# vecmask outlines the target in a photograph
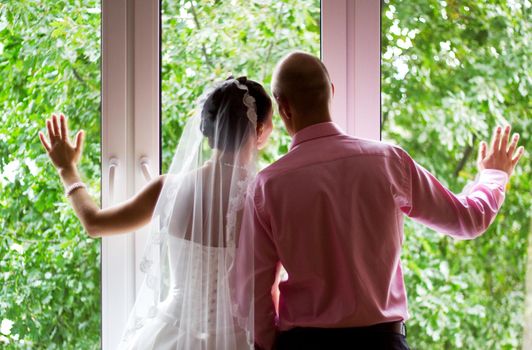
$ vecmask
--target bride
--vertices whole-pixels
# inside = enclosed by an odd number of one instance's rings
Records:
[[[49,138],[39,132],[40,139],[66,187],[65,193],[90,237],[99,237],[122,233],[132,232],[145,225],[150,225],[150,235],[140,268],[146,276],[139,292],[120,345],[120,349],[253,349],[253,292],[249,287],[239,288],[234,279],[236,244],[242,213],[242,203],[249,183],[255,177],[257,151],[264,145],[272,130],[272,101],[261,85],[244,77],[236,79],[231,78],[214,86],[200,98],[196,113],[186,124],[168,174],[156,178],[130,200],[108,209],[99,209],[89,195],[80,179],[76,166],[81,156],[84,134],[79,130],[73,144],[69,141],[66,117],[53,115],[46,123]],[[235,290],[238,290],[238,304],[235,299]],[[243,298],[243,289],[248,295]]]

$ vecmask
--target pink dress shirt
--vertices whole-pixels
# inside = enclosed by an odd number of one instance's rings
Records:
[[[283,331],[295,327],[355,327],[408,319],[407,300],[400,257],[403,238],[403,214],[432,228],[458,239],[472,239],[483,233],[494,219],[504,200],[504,190],[508,178],[505,172],[494,170],[483,170],[475,183],[463,194],[456,196],[400,148],[385,143],[352,137],[345,134],[333,123],[320,123],[303,129],[295,135],[289,153],[259,173],[246,201],[239,244],[243,247],[255,245],[254,257],[244,256],[242,249],[237,255],[237,263],[254,266],[255,310],[255,341],[261,348],[270,349],[274,341],[276,329]],[[287,270],[289,279],[279,283],[280,294],[278,316],[272,298],[272,286],[278,274],[279,262]]]

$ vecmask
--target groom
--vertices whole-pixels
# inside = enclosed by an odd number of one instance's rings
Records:
[[[286,56],[278,65],[274,73],[272,87],[281,117],[293,141],[288,154],[260,172],[245,205],[240,244],[244,247],[254,243],[254,257],[246,261],[254,264],[255,341],[258,348],[269,349],[275,346],[279,349],[408,349],[404,321],[408,318],[407,301],[400,258],[403,239],[403,219],[404,215],[457,239],[472,239],[482,234],[494,219],[503,202],[508,179],[523,152],[523,147],[517,148],[518,134],[509,140],[510,127],[496,128],[492,145],[481,144],[479,158],[480,175],[476,183],[466,194],[454,195],[400,148],[376,141],[354,138],[343,133],[331,120],[330,105],[334,89],[326,68],[320,60],[308,54],[297,52]],[[281,263],[288,273],[288,279],[279,283],[280,296],[277,315],[272,293]],[[247,258],[238,257],[242,263]]]

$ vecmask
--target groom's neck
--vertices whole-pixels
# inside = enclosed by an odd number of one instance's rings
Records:
[[[327,122],[331,122],[332,120],[330,112],[328,108],[321,111],[313,113],[307,113],[303,115],[294,117],[294,134],[307,127],[317,124]]]

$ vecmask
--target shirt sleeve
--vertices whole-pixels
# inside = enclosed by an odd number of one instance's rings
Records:
[[[484,233],[495,218],[505,198],[505,187],[508,180],[507,174],[501,170],[490,169],[481,171],[476,181],[468,186],[461,194],[455,194],[442,185],[433,175],[417,163],[403,150],[402,154],[402,179],[401,186],[403,187],[404,199],[401,209],[404,213],[416,221],[420,222],[434,229],[457,239],[472,239]]]
[[[236,263],[239,267],[241,272],[239,278],[245,288],[240,290],[240,304],[246,304],[244,293],[253,295],[251,315],[254,315],[254,334],[256,346],[261,349],[271,349],[274,345],[276,334],[275,318],[276,314],[274,301],[272,297],[272,287],[275,283],[279,259],[276,248],[271,236],[271,231],[268,219],[262,212],[262,189],[256,184],[255,195],[249,195],[246,199],[236,259]]]

